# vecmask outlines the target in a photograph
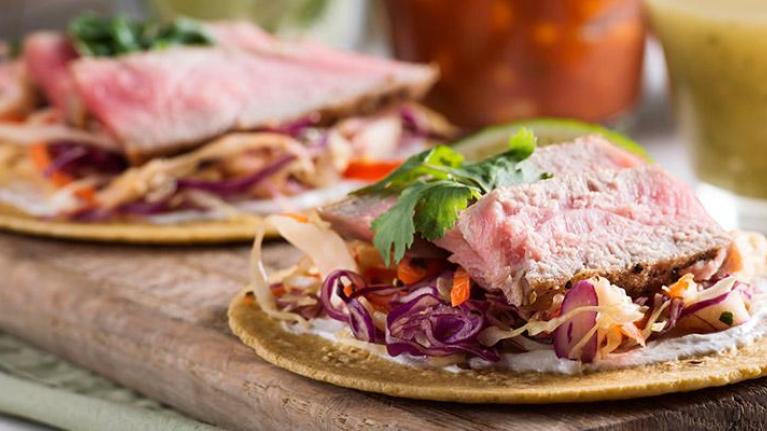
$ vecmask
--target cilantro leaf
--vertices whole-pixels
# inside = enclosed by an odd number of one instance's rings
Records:
[[[388,266],[392,260],[392,252],[394,262],[398,262],[403,257],[405,252],[413,243],[415,231],[414,217],[416,207],[421,199],[424,190],[428,187],[428,183],[419,182],[407,188],[399,197],[395,205],[372,222],[372,229],[375,233],[373,242]]]
[[[727,325],[732,326],[734,322],[734,316],[732,312],[727,311],[720,313],[719,321]]]
[[[466,169],[482,177],[485,184],[485,192],[501,187],[534,181],[541,178],[541,174],[528,165],[519,163],[531,156],[536,147],[537,139],[530,129],[523,128],[509,138],[509,149],[505,152],[469,166]]]
[[[469,201],[481,196],[479,188],[445,180],[434,182],[426,182],[420,181],[405,189],[393,207],[373,221],[372,228],[375,233],[374,244],[381,253],[387,265],[393,262],[399,262],[413,242],[415,233],[419,232],[424,238],[432,240],[442,237],[447,229],[455,224],[460,211],[468,206]]]
[[[529,165],[522,162],[532,154],[536,147],[536,136],[527,129],[522,129],[509,139],[509,148],[506,152],[477,163],[465,163],[463,156],[451,148],[444,146],[437,146],[411,157],[381,181],[354,193],[358,195],[368,194],[399,195],[395,205],[373,221],[372,228],[374,235],[373,243],[383,257],[387,265],[398,262],[413,243],[416,233],[428,240],[438,239],[454,226],[461,211],[493,189],[548,178],[549,174],[542,174]]]
[[[360,189],[354,193],[359,195],[363,194],[387,192],[392,193],[397,193],[421,177],[428,177],[434,179],[447,179],[449,169],[459,167],[463,162],[463,156],[447,146],[440,145],[412,156],[382,180],[370,186]]]
[[[482,196],[478,188],[472,187],[449,181],[440,181],[429,184],[429,188],[425,190],[414,217],[415,228],[426,240],[433,240],[443,237],[447,229],[455,225],[460,211],[468,207],[469,202]]]

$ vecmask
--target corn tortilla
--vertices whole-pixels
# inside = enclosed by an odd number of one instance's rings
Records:
[[[390,361],[363,350],[338,345],[317,335],[292,333],[284,330],[280,322],[270,318],[253,301],[244,301],[244,291],[232,300],[228,313],[230,328],[244,343],[254,349],[261,358],[279,367],[309,378],[339,386],[405,398],[468,403],[494,403],[529,404],[584,402],[627,399],[693,390],[730,384],[767,375],[767,339],[763,338],[752,344],[735,351],[637,367],[572,375],[506,372],[494,370],[451,372],[442,369],[416,368]]]
[[[251,241],[258,227],[263,223],[261,218],[252,216],[228,220],[206,220],[186,222],[174,224],[156,224],[136,222],[79,222],[41,219],[26,214],[8,205],[0,204],[0,229],[30,235],[87,241],[145,244],[202,244],[247,241]],[[276,231],[267,226],[267,237],[277,237]]]

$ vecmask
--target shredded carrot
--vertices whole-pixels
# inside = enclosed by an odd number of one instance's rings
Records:
[[[346,296],[349,297],[353,294],[354,290],[351,284],[343,287],[343,291]]]
[[[38,143],[30,146],[29,149],[29,155],[34,165],[39,171],[44,172],[47,170],[52,162],[48,150],[47,145],[43,143]],[[62,172],[55,171],[50,174],[49,180],[55,185],[59,187],[65,186],[73,181],[72,177]]]
[[[271,292],[274,297],[279,297],[283,296],[286,292],[285,286],[281,283],[277,283],[279,284],[274,284],[270,286]]]
[[[606,342],[602,349],[603,353],[610,353],[619,347],[623,340],[623,335],[619,326],[612,326],[605,335]]]
[[[84,185],[75,190],[75,195],[84,202],[91,206],[95,206],[97,204],[96,195],[96,189],[92,186]]]
[[[53,171],[50,177],[51,182],[58,187],[62,187],[72,182],[73,178],[68,175],[58,171]]]
[[[50,158],[46,144],[42,143],[36,143],[29,146],[29,155],[32,161],[37,169],[43,171],[48,168],[51,162]]]
[[[287,217],[289,217],[301,223],[308,223],[309,220],[307,215],[299,213],[293,213],[287,212],[289,213],[284,213],[280,214],[283,215]]]
[[[741,252],[739,248],[734,243],[730,246],[727,257],[723,266],[723,272],[728,273],[735,273],[739,272],[744,269],[743,257]]]
[[[424,279],[427,274],[427,270],[426,265],[417,260],[406,257],[400,261],[397,267],[397,278],[407,285],[416,283]]]
[[[253,304],[255,298],[253,292],[248,292],[244,295],[243,299],[243,303],[244,303],[247,305]]]
[[[670,286],[668,287],[667,291],[668,295],[672,298],[681,298],[689,287],[690,283],[693,279],[692,274],[686,274]]]
[[[400,262],[397,267],[397,278],[405,284],[408,285],[416,283],[430,277],[438,275],[445,269],[446,263],[444,259],[424,258],[412,258],[405,256]]]
[[[381,179],[401,165],[402,161],[377,161],[365,159],[355,159],[350,162],[343,174],[344,177],[348,179],[355,179],[367,181],[375,181]]]
[[[451,304],[455,307],[460,305],[469,299],[471,291],[471,281],[469,276],[465,269],[458,267],[454,274],[451,292]]]
[[[365,269],[363,273],[364,277],[372,284],[388,284],[392,283],[397,277],[397,273],[393,270],[386,267],[380,266],[374,266]]]

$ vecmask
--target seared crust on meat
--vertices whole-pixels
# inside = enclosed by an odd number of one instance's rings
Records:
[[[612,283],[625,289],[628,295],[634,298],[650,296],[661,291],[662,287],[672,284],[691,267],[698,263],[718,262],[717,268],[722,263],[719,257],[724,255],[731,242],[729,237],[716,238],[720,244],[707,250],[687,256],[680,256],[663,261],[655,262],[636,263],[631,267],[616,271],[604,269],[594,270],[588,269],[579,271],[576,275],[569,279],[561,278],[540,278],[532,280],[527,280],[528,300],[531,304],[562,292],[575,282],[597,276],[604,277]]]

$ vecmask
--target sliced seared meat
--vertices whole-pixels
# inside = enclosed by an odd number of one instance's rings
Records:
[[[392,74],[392,78],[398,77],[407,80],[406,72],[414,73],[420,68],[420,74],[428,72],[425,67],[373,57],[360,55],[335,49],[308,40],[286,42],[275,38],[263,30],[245,21],[235,22],[222,21],[205,24],[205,28],[213,37],[217,44],[223,47],[240,49],[259,55],[281,57],[297,63],[301,63],[308,67],[314,68],[318,67],[335,70],[343,75],[352,70],[361,73],[366,71],[374,75],[378,75],[385,70],[389,70]],[[416,66],[401,70],[396,72],[394,66]],[[436,78],[433,70],[427,70],[432,78]],[[419,92],[427,90],[423,88]]]
[[[203,27],[217,44],[222,46],[235,47],[241,49],[259,51],[269,49],[276,46],[279,42],[267,32],[247,21],[214,21],[210,22],[202,23]]]
[[[35,104],[35,99],[34,92],[25,75],[23,64],[17,61],[10,61],[4,62],[0,59],[0,120],[9,119],[18,119],[31,112]]]
[[[577,139],[573,142],[539,148],[526,162],[541,171],[550,172],[557,176],[595,171],[601,169],[620,169],[641,166],[644,162],[640,158],[611,144],[600,136],[593,135]],[[373,237],[370,227],[372,221],[396,203],[396,197],[364,196],[350,196],[344,200],[324,207],[319,210],[321,217],[330,223],[342,235],[348,238],[371,241]]]
[[[84,120],[84,113],[75,90],[73,81],[69,71],[69,64],[79,57],[66,36],[53,32],[38,32],[27,37],[24,42],[23,59],[30,80],[41,89],[51,105],[61,113],[67,116],[71,122],[81,125]]]
[[[462,213],[457,225],[436,243],[452,253],[450,259],[464,267],[474,279],[487,289],[502,291],[513,304],[521,305],[535,302],[536,297],[550,297],[549,293],[563,288],[573,281],[599,275],[626,289],[631,296],[644,295],[676,280],[682,272],[700,270],[708,261],[717,261],[730,243],[729,235],[709,217],[690,189],[658,166],[645,166],[630,169],[593,171],[557,177],[537,183],[495,190]]]
[[[394,65],[380,68],[376,73],[366,70],[326,67],[321,64],[312,67],[281,56],[258,56],[240,51],[205,48],[181,48],[160,52],[148,52],[115,59],[82,59],[73,64],[72,69],[78,92],[90,114],[115,135],[124,145],[129,156],[135,159],[176,152],[196,145],[205,140],[230,130],[246,130],[276,125],[319,112],[327,118],[353,112],[364,112],[390,98],[415,96],[425,90],[434,75],[430,68]]]
[[[372,195],[364,196],[350,196],[336,203],[325,206],[319,209],[320,217],[331,224],[334,230],[347,239],[357,239],[371,242],[374,236],[370,226],[374,220],[394,205],[396,201],[396,196],[384,197]]]

